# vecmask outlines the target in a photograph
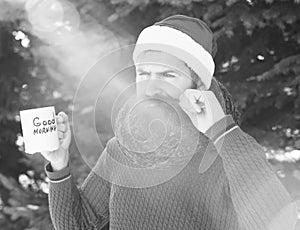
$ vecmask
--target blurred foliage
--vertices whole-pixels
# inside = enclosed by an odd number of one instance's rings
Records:
[[[255,137],[261,144],[278,148],[300,149],[300,66],[300,0],[274,0],[249,1],[233,0],[124,0],[105,0],[100,2],[93,0],[73,0],[83,20],[92,19],[105,26],[121,37],[136,37],[144,27],[173,14],[184,14],[200,18],[207,22],[218,38],[218,52],[215,58],[216,64],[216,77],[226,84],[236,100],[242,111],[242,128]],[[18,114],[19,110],[41,106],[54,105],[58,111],[70,112],[70,96],[62,90],[60,76],[52,77],[46,70],[45,64],[40,60],[35,51],[43,42],[23,28],[26,23],[26,16],[22,10],[3,10],[10,9],[11,5],[0,4],[0,160],[0,227],[6,229],[52,229],[49,217],[47,196],[41,185],[47,183],[43,169],[43,159],[39,156],[29,156],[24,154],[22,148],[16,144],[20,135],[20,124]],[[88,172],[88,168],[84,166],[74,143],[72,149],[75,168],[75,176],[80,183]],[[31,181],[31,188],[20,183],[20,176],[26,175]],[[28,46],[21,45],[23,39],[17,38],[19,30],[30,42]],[[87,139],[86,143],[87,149],[91,144]],[[30,169],[35,172],[30,174]]]
[[[24,154],[22,145],[17,145],[18,138],[21,136],[19,110],[50,105],[57,105],[58,110],[64,108],[68,102],[61,98],[59,100],[53,96],[58,84],[46,74],[44,64],[39,61],[34,55],[32,44],[39,45],[40,41],[27,32],[25,36],[20,27],[20,21],[0,21],[0,112],[0,196],[1,203],[0,207],[0,226],[6,229],[50,229],[50,225],[48,212],[47,195],[41,191],[28,190],[24,190],[19,182],[19,176],[25,174],[30,170],[35,169],[36,172],[34,180],[37,181],[42,179],[43,161],[41,157],[33,157],[35,161],[29,160],[31,157]],[[37,206],[39,210],[33,210],[27,207],[28,204],[33,204]],[[24,43],[23,39],[28,39],[31,43],[29,47]],[[9,219],[13,222],[4,221]],[[48,225],[43,226],[47,221]]]
[[[132,27],[136,28],[135,33],[136,37],[144,27],[173,14],[184,14],[200,18],[209,24],[218,40],[218,52],[215,58],[217,68],[215,74],[227,86],[239,105],[243,115],[242,120],[242,127],[260,140],[262,144],[276,148],[283,148],[288,146],[296,149],[300,148],[298,140],[300,136],[299,130],[300,126],[300,34],[300,1],[272,0],[257,1],[259,0],[228,0],[224,1],[218,0],[158,0],[154,1],[144,0],[109,0],[115,7],[116,11],[109,16],[109,20],[127,20]]]
[[[37,180],[29,179],[30,175],[23,174],[21,178],[23,178],[23,186],[20,185],[16,180],[11,177],[6,176],[0,173],[0,184],[4,187],[0,189],[1,193],[1,197],[7,198],[7,203],[0,200],[0,205],[1,209],[0,216],[0,224],[2,229],[8,230],[13,229],[36,230],[54,230],[51,221],[49,214],[47,194],[42,191],[40,187],[41,183],[44,183],[44,180]],[[6,217],[9,217],[11,221],[6,221]],[[1,191],[5,188],[5,192]]]

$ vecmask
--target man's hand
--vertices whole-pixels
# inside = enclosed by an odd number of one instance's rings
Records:
[[[181,107],[190,118],[195,127],[201,132],[204,133],[215,123],[226,116],[220,104],[215,95],[212,91],[203,91],[192,89],[188,89],[179,97],[179,104]]]
[[[40,153],[44,156],[44,158],[51,162],[51,165],[54,171],[58,171],[66,167],[68,163],[69,159],[69,152],[68,150],[70,145],[71,139],[71,131],[68,116],[65,112],[60,112],[56,117],[58,133],[60,145],[59,149],[52,151],[44,151]]]

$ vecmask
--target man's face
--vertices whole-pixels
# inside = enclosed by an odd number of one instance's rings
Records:
[[[166,53],[154,51],[148,51],[139,55],[136,62],[136,89],[138,97],[131,97],[120,110],[114,124],[114,130],[115,134],[120,144],[131,151],[135,152],[136,156],[140,155],[150,162],[153,160],[154,162],[165,161],[170,157],[170,161],[191,152],[191,149],[197,146],[199,138],[199,132],[194,126],[189,118],[181,108],[178,102],[179,96],[187,89],[195,87],[191,76],[191,72],[188,66],[183,62],[177,58]]]
[[[184,92],[184,90],[191,88],[195,88],[195,85],[191,77],[191,73],[190,69],[186,66],[184,62],[174,56],[167,53],[162,52],[158,51],[147,51],[140,54],[137,59],[136,70],[136,82],[137,84],[136,89],[138,97],[153,97],[157,96],[168,97],[177,100],[179,99],[180,94]]]

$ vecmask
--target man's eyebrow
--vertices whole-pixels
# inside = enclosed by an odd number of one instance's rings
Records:
[[[174,73],[177,74],[179,73],[176,71],[170,70],[166,70],[168,71],[158,72],[158,74]]]
[[[161,75],[161,74],[165,74],[169,73],[180,74],[176,71],[172,70],[165,70],[167,71],[157,72],[157,73]],[[147,73],[151,73],[149,72],[148,72],[141,68],[139,68],[138,67],[137,72]]]
[[[139,72],[141,72],[150,73],[144,70],[145,69],[138,68],[137,71]]]

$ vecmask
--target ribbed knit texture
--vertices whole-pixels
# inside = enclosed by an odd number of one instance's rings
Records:
[[[46,174],[54,182],[50,182],[49,207],[52,221],[57,230],[70,229],[100,229],[110,220],[110,229],[130,230],[175,229],[185,230],[190,229],[213,230],[266,230],[268,225],[282,209],[291,203],[291,198],[266,160],[262,148],[252,137],[244,133],[239,127],[226,134],[219,154],[209,169],[200,175],[198,171],[201,160],[204,154],[200,151],[196,153],[181,172],[166,182],[148,188],[131,188],[108,182],[95,173],[113,170],[106,173],[119,181],[127,178],[133,183],[139,183],[147,178],[151,179],[149,174],[131,175],[125,170],[114,172],[116,165],[109,165],[108,159],[122,159],[119,146],[115,138],[110,141],[93,169],[80,187],[76,186],[72,177],[62,182],[56,180],[69,177],[71,165],[57,172],[52,172],[50,162],[45,166]],[[210,141],[207,151],[217,151],[214,145]],[[228,125],[232,125],[232,119],[227,116],[224,120]]]

